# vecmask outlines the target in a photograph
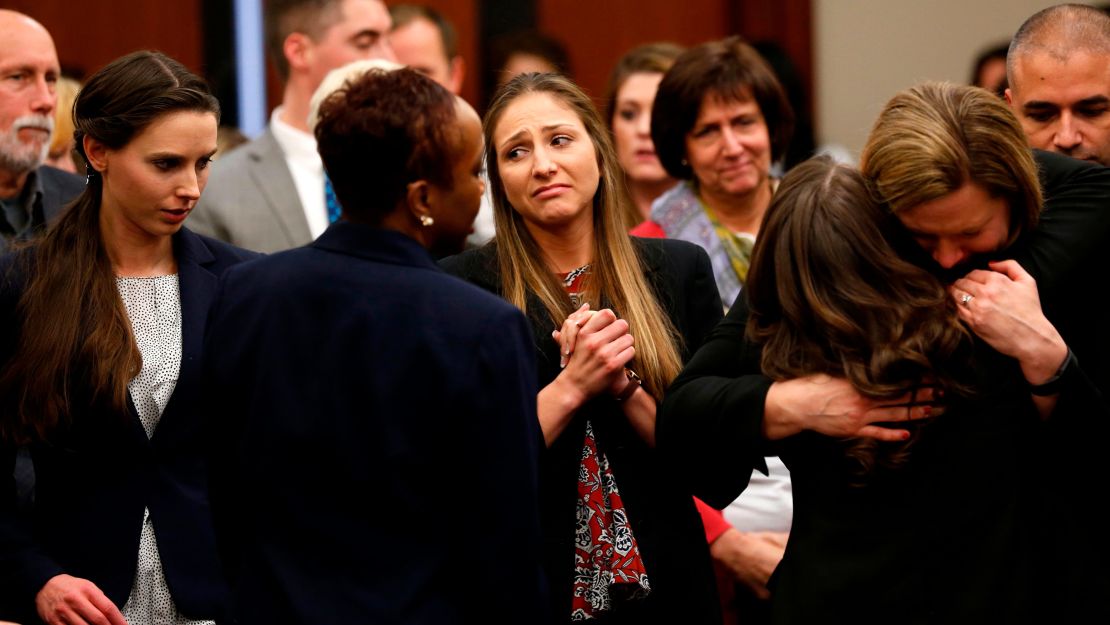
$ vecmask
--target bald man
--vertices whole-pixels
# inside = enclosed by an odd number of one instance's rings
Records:
[[[1010,45],[1007,60],[1009,86],[1005,94],[1032,147],[1056,152],[1079,159],[1110,165],[1110,17],[1100,10],[1086,5],[1066,4],[1051,7],[1034,14],[1019,28]]]
[[[12,242],[29,238],[41,231],[44,225],[60,213],[63,206],[80,193],[84,186],[81,178],[44,165],[54,125],[55,84],[60,73],[58,57],[51,36],[41,24],[26,15],[10,10],[0,10],[0,252],[5,251]]]

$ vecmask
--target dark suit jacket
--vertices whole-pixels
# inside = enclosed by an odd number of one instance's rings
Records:
[[[652,593],[646,602],[626,606],[629,611],[610,614],[614,622],[720,623],[715,584],[701,522],[687,486],[631,428],[614,399],[599,397],[587,403],[543,455],[541,466],[541,520],[543,524],[546,570],[551,590],[550,616],[553,622],[570,621],[576,516],[576,484],[587,419],[592,423],[600,451],[607,455],[652,585]],[[654,291],[684,340],[684,361],[721,317],[721,306],[708,257],[702,248],[684,241],[633,238]],[[495,293],[501,293],[495,246],[489,245],[440,262],[448,271]],[[539,388],[551,383],[560,374],[558,348],[550,336],[556,325],[547,317],[537,297],[528,300],[539,365]]]
[[[43,190],[42,202],[43,224],[49,224],[61,213],[63,208],[83,191],[85,184],[85,180],[79,176],[48,166],[40,166],[37,171],[40,178]]]
[[[850,487],[842,448],[831,439],[804,432],[775,447],[792,470],[796,514],[785,558],[770,582],[776,622],[871,623],[1050,622],[1074,611],[1061,588],[1081,577],[1071,556],[1044,559],[1045,531],[1070,544],[1068,553],[1088,552],[1096,536],[1076,533],[1067,497],[1073,480],[1093,486],[1076,474],[1054,460],[1063,447],[1049,443],[1048,433],[1032,412],[1027,389],[1016,363],[980,343],[974,347],[974,396],[954,402],[943,416],[924,426],[904,468],[879,475],[865,488]],[[744,293],[672,386],[659,414],[659,450],[684,470],[697,495],[711,504],[725,505],[743,490],[750,475],[744,467],[763,467],[763,454],[771,450],[762,438],[763,407],[771,381],[759,374],[760,347],[744,340],[748,306]],[[1057,283],[1107,243],[1102,229],[1110,196],[1110,172],[1054,155],[1037,152],[1047,200],[1040,231],[1023,238],[1002,256],[1018,258],[1049,293],[1058,293]],[[1069,374],[1051,423],[1106,420],[1099,389],[1079,367]],[[1082,441],[1072,436],[1065,444],[1073,453]],[[1106,588],[1089,598],[1100,604]],[[1055,485],[1043,482],[1055,475]]]
[[[43,165],[34,170],[42,189],[42,195],[35,203],[32,209],[30,236],[40,233],[46,225],[53,222],[61,213],[63,208],[83,191],[85,184],[84,179],[73,174],[51,167]],[[0,236],[0,253],[4,253],[9,245],[8,241]]]
[[[174,239],[182,304],[182,356],[178,382],[153,436],[148,440],[133,404],[127,416],[91,406],[86,412],[74,415],[71,426],[31,448],[36,475],[36,494],[30,529],[22,526],[14,517],[14,485],[10,479],[15,450],[8,445],[0,448],[2,498],[0,518],[0,592],[17,621],[34,622],[34,596],[51,577],[63,573],[91,580],[119,607],[127,600],[134,579],[144,507],[150,509],[165,575],[179,611],[192,618],[214,618],[224,614],[226,595],[217,557],[209,510],[204,450],[207,436],[197,411],[202,340],[208,310],[221,272],[253,254],[181,229]],[[20,322],[16,310],[23,278],[7,273],[15,258],[5,258],[3,287],[0,291],[0,363],[12,356]]]
[[[398,233],[340,221],[310,245],[239,266],[226,274],[209,323],[207,373],[221,436],[212,475],[214,513],[232,577],[233,595],[240,623],[534,623],[545,601],[540,567],[535,460],[542,440],[536,416],[535,367],[527,323],[510,305],[444,273],[415,241]]]

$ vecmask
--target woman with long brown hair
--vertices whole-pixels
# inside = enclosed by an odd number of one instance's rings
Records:
[[[182,226],[204,187],[216,145],[219,105],[204,82],[177,62],[157,52],[136,52],[112,62],[94,75],[79,94],[74,110],[76,147],[89,165],[86,190],[41,239],[4,259],[0,297],[0,448],[2,465],[9,468],[17,446],[29,447],[36,475],[34,504],[25,530],[4,505],[0,525],[0,572],[4,615],[31,623],[36,617],[48,623],[207,623],[224,616],[225,596],[208,509],[204,454],[206,440],[197,406],[200,348],[207,309],[221,271],[252,254],[191,233]]]
[[[541,458],[541,516],[553,623],[601,616],[611,622],[664,622],[719,623],[712,575],[701,526],[688,491],[657,460],[654,448],[656,406],[685,358],[720,317],[720,306],[705,252],[685,242],[630,239],[622,219],[621,174],[607,128],[587,96],[567,78],[552,74],[523,74],[503,86],[494,98],[484,123],[497,235],[492,244],[443,261],[447,270],[501,296],[527,313],[535,333],[539,372],[538,415],[547,449]]]

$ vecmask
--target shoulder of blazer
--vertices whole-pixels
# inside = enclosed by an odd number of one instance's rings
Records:
[[[61,213],[62,209],[79,196],[86,186],[85,178],[49,166],[43,165],[38,168],[37,172],[43,191],[43,206],[44,218],[48,223]]]
[[[445,272],[496,293],[500,292],[500,274],[496,249],[493,243],[489,243],[480,247],[465,251],[459,254],[445,258],[439,261],[439,265]]]
[[[190,261],[217,271],[238,263],[261,257],[261,254],[240,248],[224,242],[193,232],[187,228],[183,227],[178,234],[177,254],[180,261]]]
[[[687,273],[696,265],[699,254],[705,254],[704,250],[696,244],[676,239],[650,238],[632,237],[632,241],[643,264],[646,272],[664,271],[673,268],[680,273]]]

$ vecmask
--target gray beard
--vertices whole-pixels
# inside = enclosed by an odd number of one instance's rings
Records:
[[[0,135],[0,167],[15,174],[22,174],[37,168],[42,165],[49,153],[50,143],[49,138],[37,149],[34,144],[27,144],[20,141],[15,123],[12,127]]]

